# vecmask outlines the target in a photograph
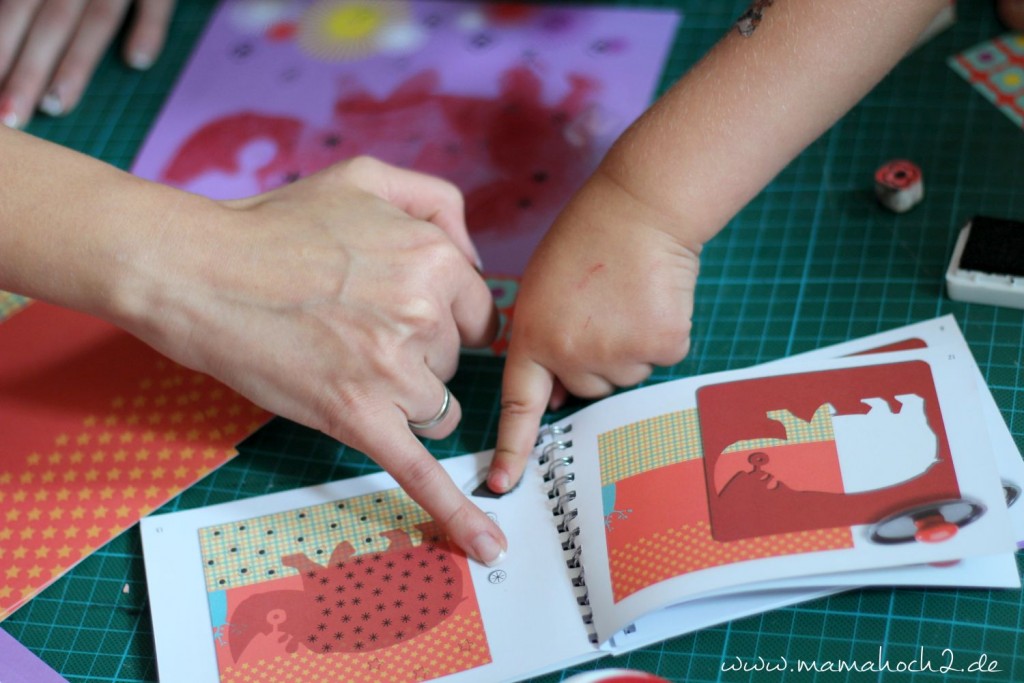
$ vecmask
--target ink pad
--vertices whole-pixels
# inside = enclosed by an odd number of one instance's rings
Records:
[[[984,216],[975,216],[960,231],[946,275],[947,291],[951,299],[962,301],[1017,308],[1024,308],[1024,222]]]

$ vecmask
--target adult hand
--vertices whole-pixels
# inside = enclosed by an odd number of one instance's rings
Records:
[[[537,436],[540,420],[551,398],[555,408],[566,390],[581,397],[597,397],[610,393],[614,388],[638,383],[649,375],[653,365],[671,365],[682,359],[689,349],[690,322],[701,244],[682,244],[668,228],[678,228],[674,219],[647,206],[600,169],[563,211],[530,260],[517,297],[515,318],[505,367],[497,446],[487,483],[493,491],[506,491],[519,480]]]
[[[147,69],[162,51],[175,0],[32,0],[0,0],[0,121],[11,127],[22,127],[27,124],[36,108],[55,116],[67,113],[77,105],[100,59],[123,22],[131,4],[135,6],[124,48],[124,59],[135,69]]]
[[[489,288],[476,269],[478,257],[465,228],[461,193],[448,182],[359,157],[252,199],[196,206],[191,198],[182,198],[182,206],[134,265],[130,298],[118,322],[169,357],[215,377],[271,411],[324,432],[364,452],[384,467],[469,555],[489,565],[499,560],[508,544],[499,528],[462,493],[413,433],[408,421],[428,422],[438,414],[447,391],[444,383],[454,375],[461,345],[486,347],[497,333],[497,315]],[[462,414],[455,397],[441,422],[417,432],[422,437],[443,438],[453,431]]]

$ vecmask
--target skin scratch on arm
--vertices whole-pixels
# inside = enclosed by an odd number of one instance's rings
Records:
[[[605,263],[597,263],[589,268],[585,275],[580,279],[576,286],[578,290],[585,289],[594,275],[605,269]]]

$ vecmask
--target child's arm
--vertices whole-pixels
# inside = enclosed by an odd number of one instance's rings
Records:
[[[231,202],[217,202],[140,179],[61,147],[0,126],[0,287],[91,313],[115,322],[178,362],[215,377],[268,410],[320,430],[372,456],[472,557],[492,563],[507,543],[498,527],[470,502],[413,434],[408,421],[427,422],[440,411],[447,381],[454,374],[461,344],[483,346],[493,341],[497,319],[489,289],[476,270],[477,256],[465,229],[461,194],[446,182],[361,157],[257,197]],[[462,413],[454,398],[445,419],[417,434],[440,439],[453,431]]]
[[[497,451],[488,482],[500,492],[519,479],[536,436],[539,422],[557,381],[573,394],[594,398],[646,378],[653,364],[670,365],[682,359],[689,349],[690,316],[701,248],[796,155],[858,101],[899,60],[948,0],[826,0],[759,0],[752,9],[762,9],[762,18],[748,37],[735,28],[618,140],[599,168],[562,213],[530,261],[518,295],[514,327],[505,370]]]

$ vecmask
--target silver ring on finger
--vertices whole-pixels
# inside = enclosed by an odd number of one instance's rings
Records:
[[[452,401],[452,396],[450,391],[445,384],[443,401],[441,406],[433,418],[423,421],[415,421],[409,420],[408,424],[411,429],[418,430],[427,430],[441,423],[447,415],[450,409]]]

